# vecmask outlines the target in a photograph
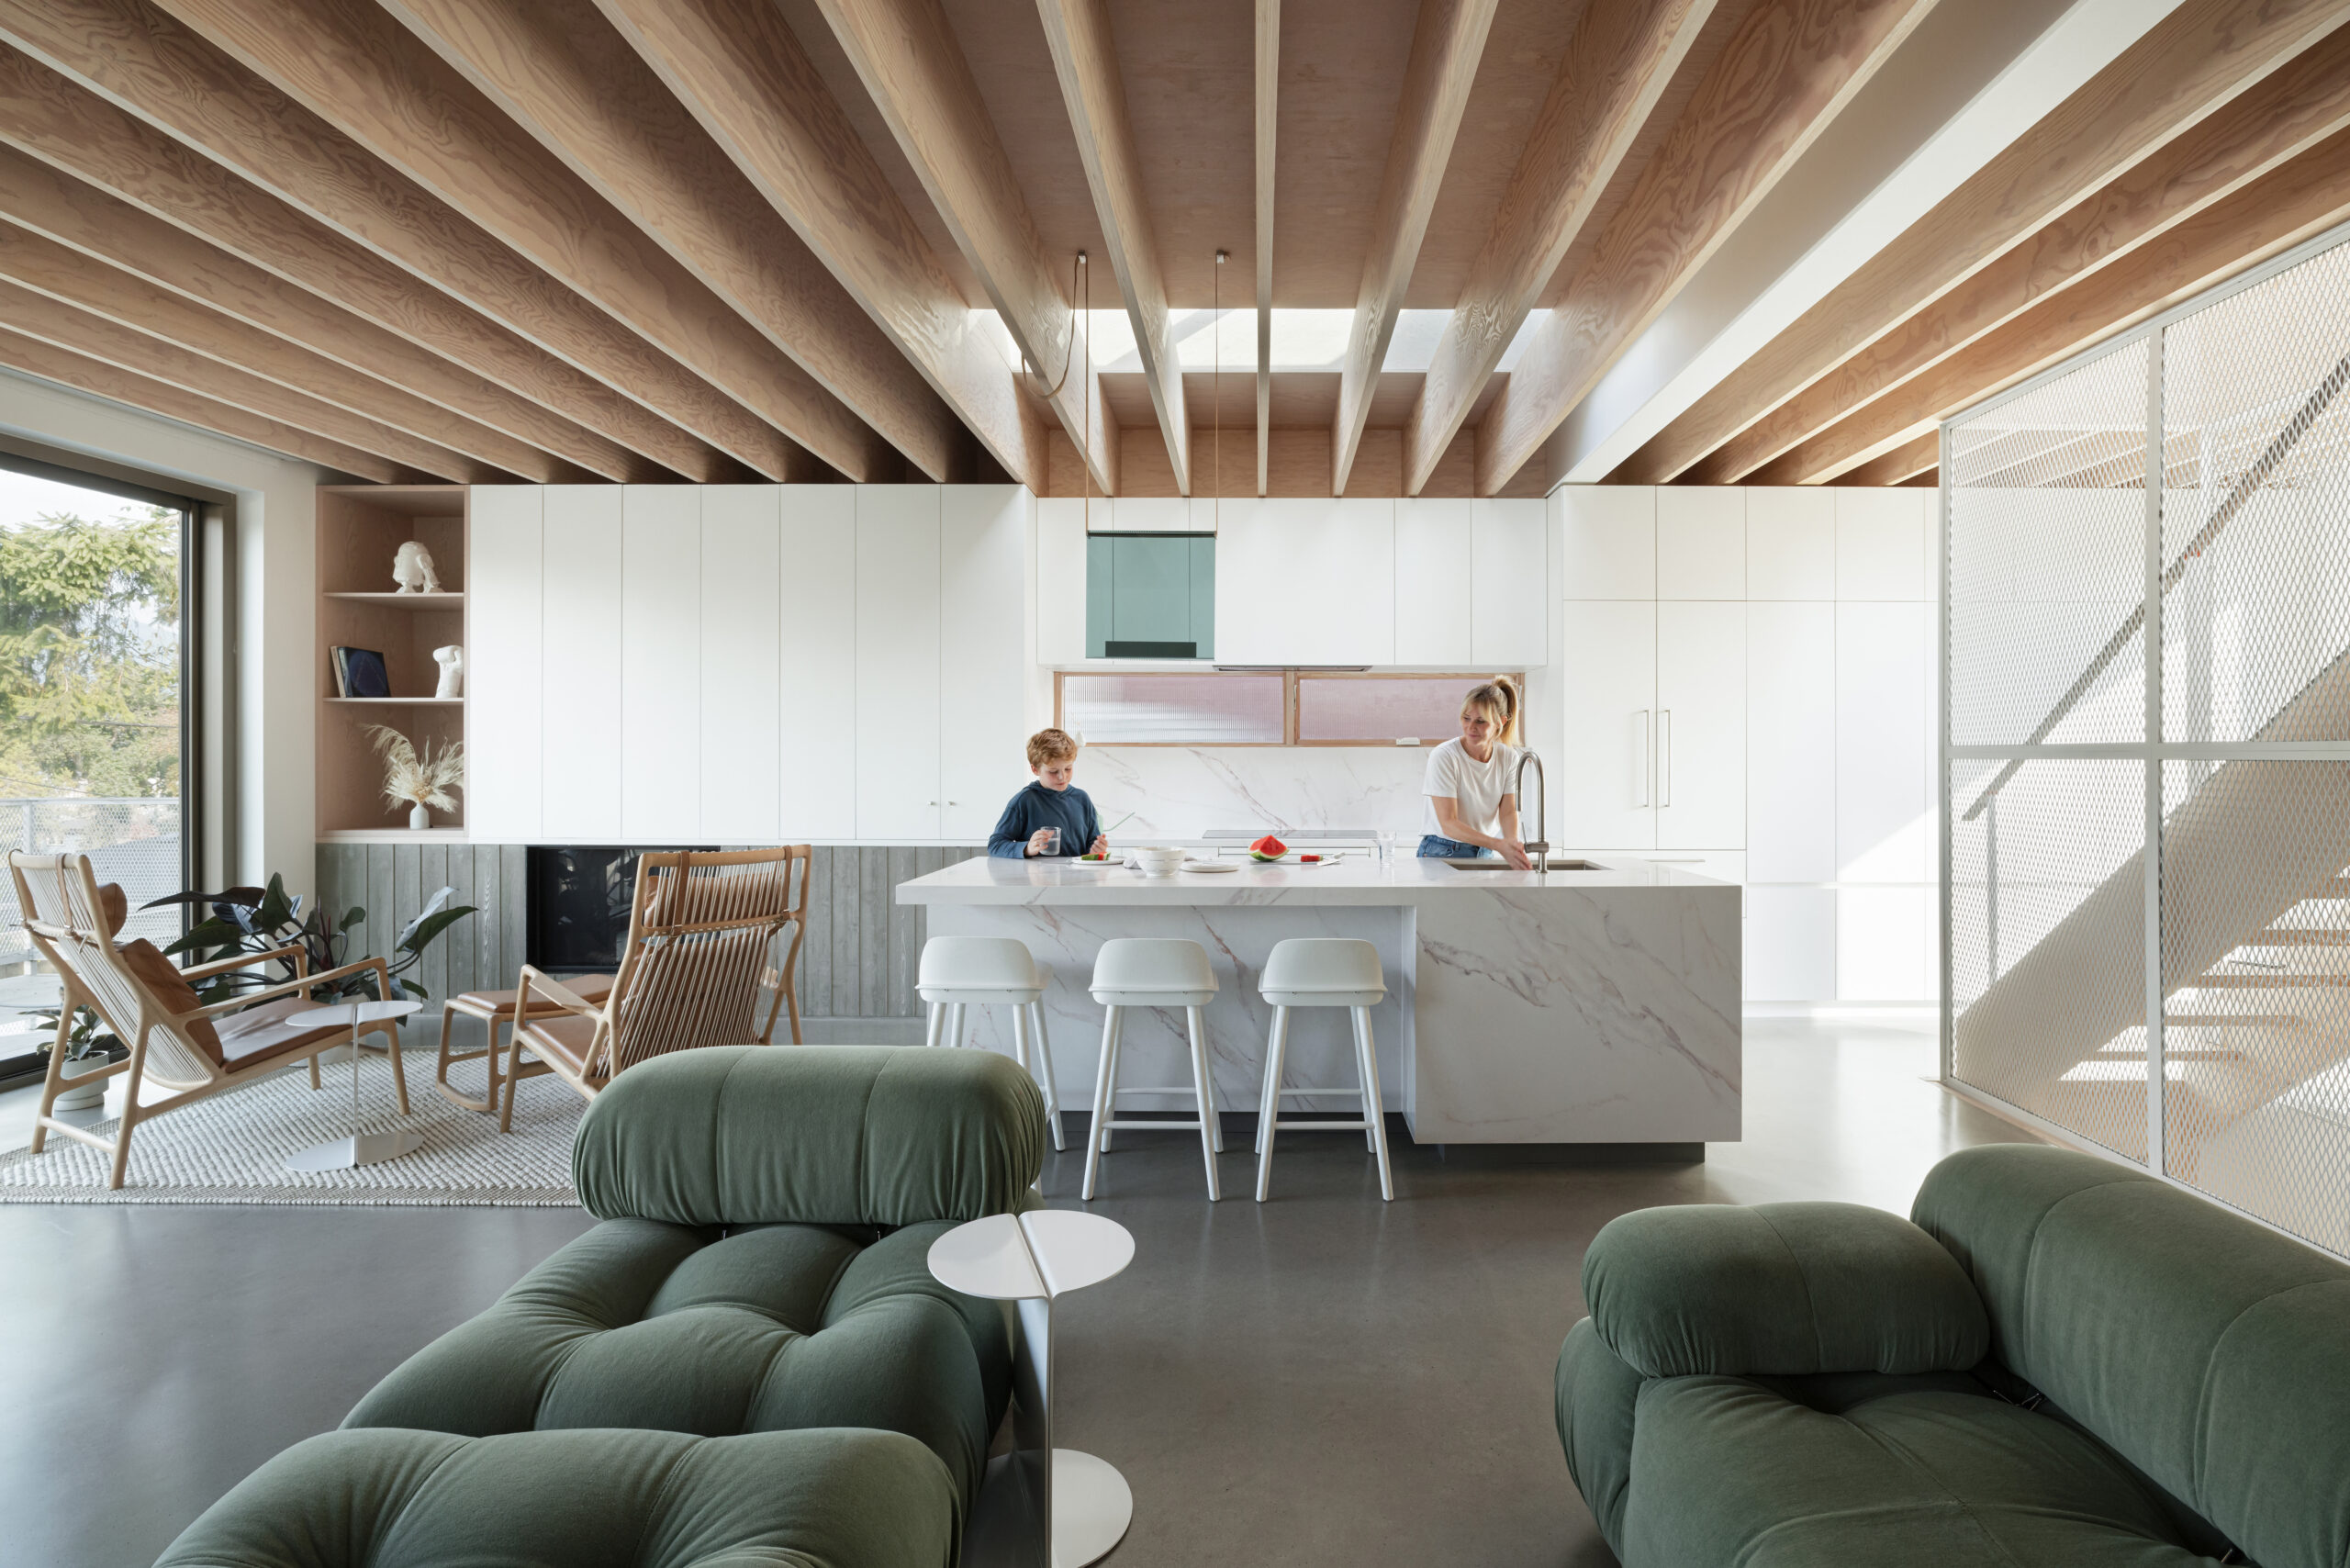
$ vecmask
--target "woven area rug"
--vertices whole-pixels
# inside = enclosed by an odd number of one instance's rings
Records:
[[[327,1063],[324,1090],[314,1092],[299,1069],[218,1095],[140,1125],[133,1136],[125,1188],[106,1189],[107,1154],[52,1132],[46,1151],[0,1154],[0,1203],[95,1204],[199,1204],[567,1206],[577,1202],[570,1179],[571,1148],[585,1101],[562,1082],[541,1077],[520,1084],[512,1133],[499,1135],[496,1117],[460,1109],[432,1087],[431,1053],[407,1054],[411,1115],[399,1117],[383,1060],[371,1051],[363,1066],[364,1130],[421,1132],[425,1145],[412,1155],[368,1166],[319,1173],[285,1170],[284,1157],[310,1145],[349,1136],[352,1111],[348,1064]],[[453,1071],[462,1090],[478,1093],[480,1066]],[[118,1124],[109,1117],[93,1129],[110,1137]]]

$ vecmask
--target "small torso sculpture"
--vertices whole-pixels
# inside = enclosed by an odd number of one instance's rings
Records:
[[[432,655],[441,668],[434,697],[443,699],[461,698],[464,671],[464,651],[462,645],[452,644],[434,649]]]
[[[399,593],[438,593],[442,591],[431,554],[421,543],[410,540],[398,546],[393,566],[393,574]]]

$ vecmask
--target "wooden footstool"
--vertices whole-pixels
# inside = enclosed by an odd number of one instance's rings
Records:
[[[509,1044],[520,990],[471,991],[451,998],[443,1005],[435,1086],[450,1102],[467,1109],[487,1114],[497,1110],[501,1081],[499,1025],[504,1024]],[[447,1077],[451,1064],[487,1058],[487,1080],[485,1098],[475,1099],[451,1086]],[[487,1044],[481,1051],[452,1051],[451,1039],[453,1016],[459,1014],[478,1019],[485,1023]],[[616,978],[607,974],[565,978],[564,985],[587,1001],[600,1002],[608,996]],[[532,1007],[533,1017],[561,1013],[561,1007]]]

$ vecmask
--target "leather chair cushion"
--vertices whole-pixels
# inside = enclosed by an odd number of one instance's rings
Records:
[[[118,945],[117,952],[126,967],[164,1009],[174,1014],[185,1014],[204,1005],[199,996],[167,956],[143,937]],[[219,1035],[210,1019],[197,1019],[185,1024],[181,1032],[218,1067],[227,1061]],[[120,1020],[122,1028],[135,1028],[136,1020]]]
[[[339,1431],[310,1439],[274,1457],[205,1511],[161,1557],[157,1568],[434,1568],[459,1562],[514,1568],[746,1568],[749,1564],[820,1563],[865,1568],[949,1568],[956,1551],[953,1488],[934,1458],[919,1444],[890,1432],[826,1430],[707,1439],[670,1432],[601,1429],[474,1438],[416,1430]]]

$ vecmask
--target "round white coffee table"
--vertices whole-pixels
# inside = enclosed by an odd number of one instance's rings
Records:
[[[354,1001],[301,1010],[285,1016],[286,1025],[307,1024],[316,1027],[342,1026],[352,1031],[348,1045],[352,1055],[352,1137],[316,1145],[288,1156],[285,1163],[289,1170],[312,1171],[353,1168],[402,1157],[420,1148],[424,1141],[420,1133],[404,1130],[384,1133],[363,1132],[360,1102],[358,1029],[363,1024],[405,1017],[420,1010],[422,1003],[414,1000],[383,1001]]]
[[[931,1272],[943,1283],[968,1295],[1014,1302],[1021,1327],[1014,1352],[1013,1450],[996,1464],[1008,1468],[1020,1494],[1014,1520],[994,1508],[976,1509],[967,1541],[967,1561],[1082,1568],[1107,1554],[1124,1537],[1133,1518],[1132,1491],[1115,1467],[1093,1455],[1053,1446],[1052,1303],[1058,1296],[1111,1279],[1132,1262],[1136,1244],[1126,1228],[1102,1216],[1077,1211],[1039,1210],[1018,1215],[995,1215],[965,1224],[937,1238],[927,1255]]]

